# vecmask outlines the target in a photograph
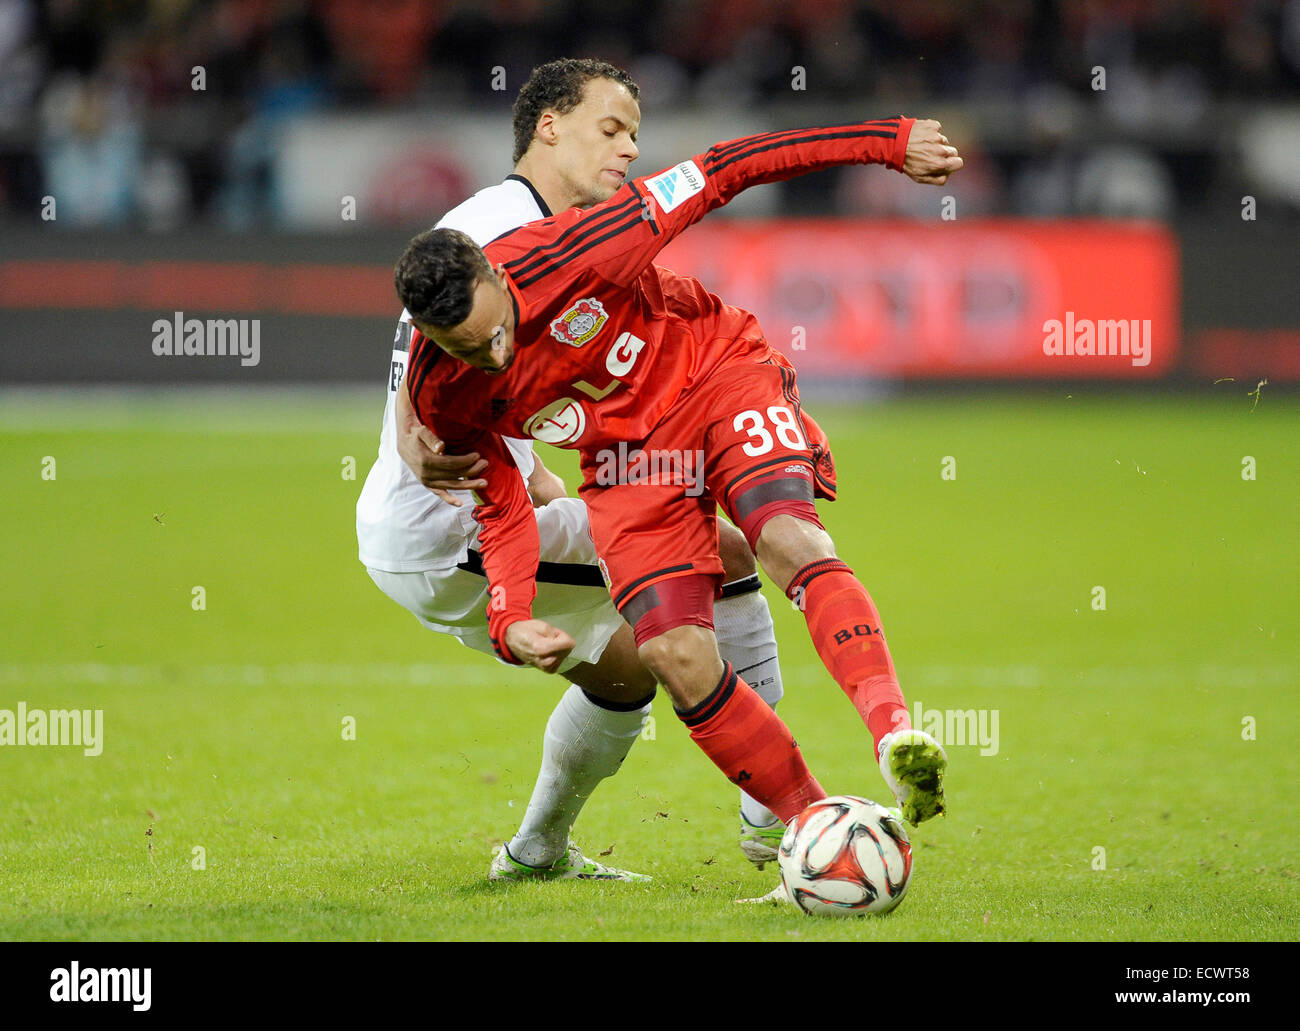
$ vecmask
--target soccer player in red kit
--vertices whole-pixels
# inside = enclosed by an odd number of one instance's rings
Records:
[[[691,736],[723,773],[787,822],[824,794],[783,722],[719,656],[712,630],[712,603],[723,569],[717,554],[716,505],[741,529],[764,568],[804,613],[814,645],[871,732],[882,773],[911,823],[943,812],[944,750],[929,736],[912,728],[875,607],[818,520],[814,498],[835,499],[835,470],[826,436],[801,409],[792,366],[766,342],[754,315],[722,303],[697,281],[652,264],[657,253],[679,233],[745,188],[840,164],[880,162],[921,182],[942,183],[962,162],[936,122],[895,119],[771,133],[721,143],[673,168],[623,184],[610,200],[584,211],[576,209],[515,229],[480,249],[463,233],[436,229],[416,236],[396,267],[396,287],[417,331],[407,378],[413,409],[452,451],[476,451],[490,461],[479,496],[480,546],[492,593],[488,626],[501,658],[553,671],[573,644],[567,634],[531,617],[539,543],[528,496],[496,434],[526,437],[580,450],[590,527],[615,605],[634,630],[641,658],[663,683]],[[661,470],[665,456],[678,456],[677,475],[639,476],[629,470],[646,456]],[[685,469],[689,455],[702,455],[703,481]]]

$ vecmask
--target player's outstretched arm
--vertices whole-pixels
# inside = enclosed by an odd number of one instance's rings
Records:
[[[614,283],[627,284],[643,272],[670,241],[710,211],[725,204],[745,189],[840,165],[878,163],[925,183],[940,184],[961,167],[961,158],[944,136],[937,121],[896,117],[872,121],[771,132],[715,144],[702,154],[656,174],[633,180],[608,200],[584,212],[561,216],[562,240],[569,248],[556,255],[536,246],[504,266],[518,285],[524,288],[550,275],[553,289],[562,290],[564,275],[593,270]]]

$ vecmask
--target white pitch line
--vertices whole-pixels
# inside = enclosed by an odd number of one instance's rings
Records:
[[[260,686],[281,685],[349,686],[359,683],[433,687],[448,683],[463,684],[497,683],[513,678],[509,670],[493,670],[491,666],[423,663],[309,663],[209,665],[161,664],[35,663],[0,665],[0,685],[54,685],[83,684],[105,686],[135,686],[183,683],[191,684]]]
[[[518,677],[515,672],[472,660],[464,663],[305,663],[188,665],[183,663],[121,664],[95,663],[0,663],[0,685],[79,684],[125,686],[183,682],[204,684],[345,686],[363,683],[432,687],[446,685],[506,683]],[[1249,668],[1214,664],[1183,668],[1159,667],[1092,667],[1080,670],[1020,665],[1002,667],[988,666],[933,665],[912,667],[903,674],[904,690],[910,694],[919,688],[1018,689],[1121,686],[1127,688],[1185,685],[1207,687],[1292,687],[1300,678],[1296,667],[1276,666]],[[783,669],[786,681],[813,684],[831,679],[823,667],[810,664]]]

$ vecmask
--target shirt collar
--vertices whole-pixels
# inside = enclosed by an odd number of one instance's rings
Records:
[[[512,173],[506,177],[506,181],[516,181],[522,183],[531,193],[543,217],[551,217],[553,213],[545,201],[532,183],[525,177],[516,173]]]

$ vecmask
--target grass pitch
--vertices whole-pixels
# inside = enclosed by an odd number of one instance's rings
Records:
[[[654,876],[653,885],[488,885],[489,850],[516,827],[537,769],[541,730],[563,682],[506,668],[423,630],[372,585],[356,559],[352,508],[376,447],[380,397],[93,402],[7,397],[0,408],[3,598],[0,709],[103,709],[103,754],[88,758],[76,747],[0,747],[0,939],[1294,939],[1300,929],[1300,752],[1297,514],[1300,509],[1300,420],[1284,396],[1191,398],[1069,397],[1062,392],[907,400],[854,409],[810,405],[831,436],[840,470],[841,501],[822,509],[827,526],[880,607],[909,704],[940,713],[974,711],[993,743],[949,744],[949,815],[913,831],[915,874],[905,903],[889,917],[830,922],[732,902],[769,891],[778,875],[752,869],[736,849],[736,793],[691,743],[661,693],[654,732],[589,802],[575,834],[587,852]],[[787,693],[780,710],[827,790],[881,796],[868,735],[814,653],[798,613],[771,586]],[[574,485],[572,456],[547,455]]]

